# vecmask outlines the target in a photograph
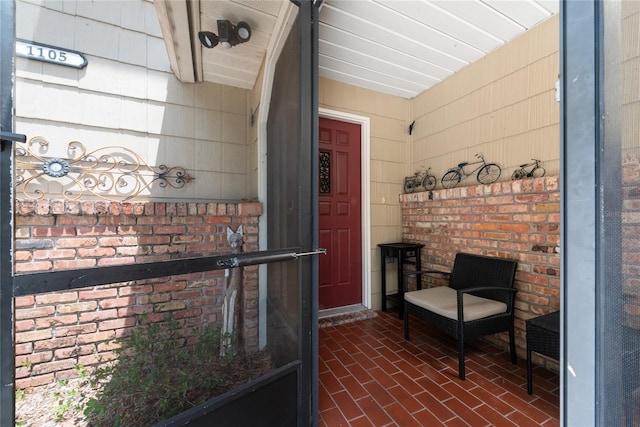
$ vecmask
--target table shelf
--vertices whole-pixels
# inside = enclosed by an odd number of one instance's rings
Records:
[[[421,249],[425,246],[421,244],[397,242],[395,243],[377,244],[381,249],[381,307],[382,311],[386,311],[388,307],[387,304],[389,302],[391,306],[397,307],[399,315],[402,318],[402,304],[404,297],[402,287],[403,274],[405,270],[405,265],[413,265],[416,270],[421,264]],[[394,294],[386,295],[386,264],[388,258],[393,258],[397,260],[397,286],[398,292]]]
[[[560,333],[559,329],[560,317],[560,312],[556,311],[551,313],[526,320],[526,340],[527,362],[527,390],[528,394],[532,394],[532,351],[558,360],[560,355],[559,344],[560,346]]]

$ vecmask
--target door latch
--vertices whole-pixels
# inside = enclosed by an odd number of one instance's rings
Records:
[[[286,261],[298,259],[300,257],[321,254],[326,254],[327,250],[323,248],[316,248],[315,250],[307,252],[297,252],[298,247],[293,249],[273,250],[269,250],[254,252],[239,254],[238,255],[217,261],[217,267],[222,268],[234,268],[247,265],[252,265]]]

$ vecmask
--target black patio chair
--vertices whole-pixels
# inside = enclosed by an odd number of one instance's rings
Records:
[[[509,332],[511,360],[513,364],[517,364],[514,330],[514,306],[516,290],[514,284],[517,262],[513,260],[461,253],[457,253],[451,273],[430,270],[410,271],[404,274],[404,337],[409,341],[409,316],[414,315],[457,340],[459,361],[459,378],[465,380],[465,366],[464,341],[471,339],[505,331]],[[424,274],[449,274],[449,286],[437,286],[421,290],[421,279]],[[412,275],[417,275],[417,290],[408,292],[408,278]]]

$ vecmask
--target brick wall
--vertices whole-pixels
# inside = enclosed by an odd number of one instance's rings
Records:
[[[18,200],[16,204],[14,265],[16,274],[124,264],[158,261],[187,257],[208,256],[230,251],[226,237],[226,228],[244,225],[244,251],[258,251],[258,219],[262,212],[262,204],[254,202],[216,203],[160,203],[156,202],[122,203],[95,201],[77,202],[58,200]],[[74,366],[79,363],[88,366],[113,357],[114,339],[123,336],[142,321],[157,322],[170,315],[178,321],[186,341],[194,334],[193,329],[221,321],[222,291],[226,273],[222,270],[126,283],[120,283],[60,292],[23,296],[15,298],[16,386],[20,388],[42,385],[75,375]],[[246,350],[255,351],[258,345],[258,274],[256,266],[244,267],[242,305],[244,327],[241,332]]]
[[[463,252],[516,259],[518,263],[515,286],[518,290],[515,315],[516,339],[519,356],[526,357],[526,343],[525,320],[560,309],[559,249],[560,199],[557,176],[514,181],[433,191],[431,200],[427,192],[400,195],[402,212],[403,240],[424,244],[422,255],[422,268],[450,271],[456,252]],[[508,334],[504,333],[487,338],[492,342],[508,350]],[[546,364],[557,371],[557,363],[552,360],[536,356],[537,362]],[[435,280],[433,284],[445,284]]]
[[[624,307],[623,318],[625,326],[635,329],[640,329],[640,159],[636,153],[630,152],[622,164],[623,181],[622,190],[623,205],[622,210],[622,237],[622,283]],[[618,215],[618,212],[607,212],[608,215]]]
[[[634,329],[640,329],[640,139],[638,135],[638,127],[637,112],[640,107],[640,94],[637,90],[633,90],[639,80],[640,72],[635,66],[640,60],[640,40],[637,36],[640,17],[640,9],[635,2],[621,2],[621,43],[625,48],[620,69],[624,71],[621,81],[621,88],[620,93],[624,95],[620,101],[621,105],[620,120],[622,156],[621,160],[622,172],[622,213],[610,208],[604,215],[620,217],[622,224],[622,285],[624,308],[623,317],[624,325]]]

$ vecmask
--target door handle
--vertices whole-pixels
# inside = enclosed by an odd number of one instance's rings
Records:
[[[294,259],[297,259],[298,257],[314,255],[318,255],[321,254],[326,255],[327,251],[327,249],[323,248],[317,248],[312,251],[308,252],[297,253],[293,254]]]
[[[326,254],[327,250],[323,248],[316,248],[315,250],[307,252],[298,252],[299,248],[287,248],[289,249],[275,250],[269,250],[254,252],[238,254],[235,256],[220,260],[217,261],[216,265],[220,268],[234,268],[243,266],[295,260],[301,257],[322,254]]]

